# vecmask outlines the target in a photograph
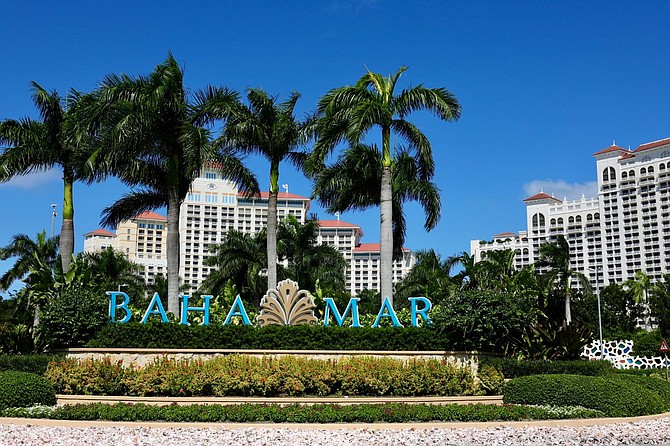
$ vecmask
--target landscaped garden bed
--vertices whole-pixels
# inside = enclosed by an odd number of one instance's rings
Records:
[[[416,359],[405,361],[390,358],[362,357],[351,357],[334,360],[318,360],[287,356],[275,358],[270,356],[228,355],[207,360],[174,360],[162,357],[143,367],[126,367],[107,358],[79,360],[66,358],[50,363],[45,374],[59,394],[150,396],[294,396],[437,396],[499,394],[504,378],[493,369],[487,369],[477,381],[469,368],[456,366],[445,361]]]

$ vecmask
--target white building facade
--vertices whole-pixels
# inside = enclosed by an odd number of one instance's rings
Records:
[[[193,183],[190,191],[180,208],[180,268],[179,275],[184,285],[188,285],[192,291],[197,290],[213,268],[204,265],[204,260],[212,255],[209,250],[211,245],[222,243],[228,231],[233,230],[254,234],[267,226],[268,193],[264,192],[258,197],[248,197],[239,191],[236,184],[225,179],[216,170],[205,168]],[[166,217],[152,212],[145,212],[130,220],[120,224],[115,233],[100,229],[85,234],[84,252],[97,252],[109,246],[126,254],[130,260],[144,266],[146,282],[151,283],[155,274],[166,274]],[[380,290],[379,273],[380,255],[379,244],[361,244],[363,233],[361,226],[337,220],[320,220],[316,243],[333,246],[343,255],[347,263],[346,276],[346,289],[353,295],[365,289]],[[291,214],[304,224],[310,207],[310,198],[286,192],[280,192],[278,196],[278,221]],[[407,275],[416,262],[414,252],[403,247],[403,260],[394,262],[394,284]]]
[[[166,243],[167,225],[167,218],[154,212],[144,212],[129,220],[122,222],[113,233],[100,228],[84,235],[84,253],[90,253],[99,252],[110,247],[125,254],[130,260],[142,266],[144,278],[147,283],[153,283],[155,275],[165,275],[167,270]]]
[[[569,243],[573,269],[586,275],[595,287],[597,274],[601,286],[611,283],[621,283],[633,278],[637,270],[646,273],[653,281],[662,279],[663,274],[670,273],[670,138],[644,144],[631,151],[613,145],[594,154],[597,172],[598,196],[574,201],[560,200],[542,192],[526,199],[527,229],[516,236],[511,233],[509,242],[493,243],[477,240],[471,240],[471,254],[480,260],[488,249],[514,249],[517,254],[515,263],[519,268],[533,263],[538,259],[540,246],[562,234]]]

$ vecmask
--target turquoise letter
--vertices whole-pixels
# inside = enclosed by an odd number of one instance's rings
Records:
[[[130,321],[132,315],[130,311],[127,306],[129,302],[129,297],[126,293],[118,291],[107,291],[106,294],[110,296],[109,314],[111,322],[116,322],[116,315],[117,309],[123,309],[125,312],[125,317],[121,320],[117,322],[121,323],[125,323]],[[117,301],[117,296],[123,296],[123,302],[119,304]]]
[[[233,316],[237,316],[241,317],[245,325],[251,325],[251,323],[248,316],[240,296],[238,294],[224,322],[224,326],[228,324]]]
[[[412,326],[418,327],[418,321],[417,315],[421,315],[421,317],[425,320],[426,324],[430,325],[432,323],[428,316],[428,311],[432,308],[432,304],[430,300],[424,297],[413,297],[408,299],[411,303],[411,314]],[[424,303],[423,309],[417,309],[417,301],[420,301]]]
[[[203,317],[203,321],[201,325],[209,325],[210,313],[210,299],[213,297],[210,295],[203,295],[203,307],[188,307],[188,301],[190,296],[184,294],[181,298],[181,320],[180,324],[189,325],[187,318],[188,316],[188,311],[199,311],[204,313]]]
[[[329,326],[329,318],[331,310],[338,326],[342,326],[347,315],[351,310],[352,322],[352,327],[361,327],[359,320],[358,305],[359,298],[351,298],[348,303],[343,315],[340,314],[333,299],[331,298],[324,298],[325,305],[324,318],[324,326]]]
[[[148,319],[150,315],[155,314],[159,314],[163,323],[167,323],[168,319],[165,311],[159,296],[158,292],[156,292],[153,297],[141,321],[142,324],[146,324]]]
[[[397,318],[396,314],[391,305],[388,297],[385,297],[382,303],[382,305],[375,321],[371,328],[377,328],[382,317],[390,317],[394,327],[404,327],[399,322]]]

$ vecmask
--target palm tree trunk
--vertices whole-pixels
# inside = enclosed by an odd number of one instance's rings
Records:
[[[388,296],[391,306],[393,303],[393,266],[392,262],[393,252],[392,202],[391,171],[391,166],[382,166],[381,188],[380,203],[380,270],[381,300]]]
[[[39,326],[40,320],[40,315],[41,306],[38,302],[35,306],[34,313],[33,329],[35,329]]]
[[[74,250],[74,218],[73,195],[73,176],[71,172],[64,171],[64,200],[62,213],[63,217],[59,243],[59,250],[61,257],[62,268],[65,273],[69,271],[70,265]]]
[[[167,219],[167,228],[166,243],[167,255],[168,311],[172,313],[179,319],[179,266],[180,250],[179,227],[179,208],[180,204],[179,199],[178,192],[175,187],[170,190],[168,194]]]
[[[268,290],[276,289],[277,283],[277,204],[278,192],[271,189],[269,194],[267,224],[267,255],[268,261],[267,274],[267,284]]]

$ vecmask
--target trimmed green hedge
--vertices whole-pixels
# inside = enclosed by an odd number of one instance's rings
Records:
[[[567,374],[591,376],[600,376],[612,374],[614,371],[610,362],[606,361],[566,360],[558,360],[554,361],[544,360],[521,360],[509,358],[483,358],[480,362],[480,369],[484,366],[490,366],[500,371],[507,379],[511,379],[523,376],[546,374]]]
[[[385,351],[402,350],[416,351],[421,350],[435,351],[450,350],[452,345],[448,336],[439,334],[434,329],[407,327],[403,328],[383,327],[376,328],[366,327],[358,328],[314,325],[292,326],[270,326],[261,328],[253,326],[231,325],[188,326],[175,323],[128,323],[126,324],[110,324],[101,330],[96,337],[87,344],[91,347],[144,348],[226,349],[338,350],[381,350]]]
[[[47,369],[47,365],[52,361],[57,360],[62,356],[56,355],[0,355],[0,372],[7,371],[18,371],[32,373],[39,375],[43,375]]]
[[[121,403],[115,405],[97,404],[60,406],[52,410],[11,409],[0,412],[1,416],[41,418],[67,420],[150,421],[183,422],[246,422],[305,423],[369,423],[380,422],[399,423],[403,422],[502,421],[516,421],[579,418],[592,418],[602,416],[601,412],[578,408],[567,410],[559,410],[547,408],[515,406],[475,405],[437,405],[390,403],[385,404],[337,405],[326,404],[281,406],[275,405],[226,405],[160,406],[139,404],[133,405]]]
[[[557,375],[535,375],[516,378],[507,383],[504,390],[504,402],[514,404],[550,405],[561,406],[580,406],[601,411],[608,416],[617,417],[627,417],[662,413],[670,408],[670,384],[657,379],[627,375],[599,376]]]
[[[35,405],[56,405],[56,395],[54,390],[50,383],[43,377],[31,373],[12,371],[0,372],[0,410],[11,407],[27,407]]]

